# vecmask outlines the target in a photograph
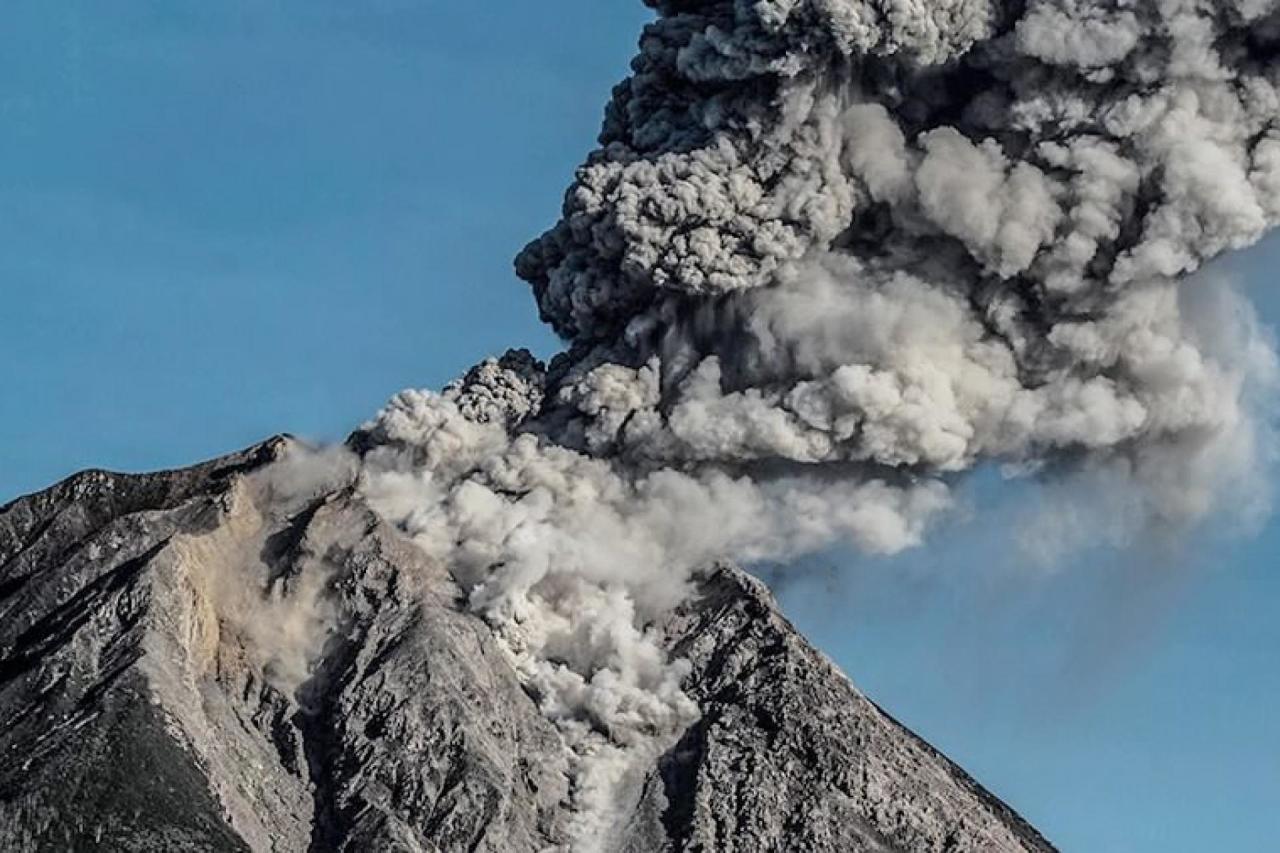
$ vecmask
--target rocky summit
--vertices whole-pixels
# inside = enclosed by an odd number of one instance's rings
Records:
[[[188,851],[1052,851],[1040,834],[946,758],[885,714],[788,624],[763,584],[733,566],[718,565],[701,574],[695,594],[654,628],[672,656],[689,662],[684,688],[701,713],[675,741],[620,781],[606,831],[589,840],[573,836],[573,764],[562,739],[486,621],[470,612],[448,565],[435,565],[353,490],[285,482],[271,473],[292,443],[281,438],[185,470],[139,475],[89,471],[0,509],[0,849],[7,851]]]

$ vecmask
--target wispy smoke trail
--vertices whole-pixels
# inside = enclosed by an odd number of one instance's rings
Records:
[[[523,352],[483,364],[442,394],[403,392],[359,436],[364,494],[429,552],[451,566],[578,757],[578,837],[583,848],[597,847],[615,810],[625,807],[629,763],[660,748],[698,713],[680,688],[684,671],[651,633],[655,616],[679,601],[692,574],[717,558],[782,559],[839,541],[884,554],[917,544],[948,501],[948,480],[986,461],[1028,474],[1092,477],[1122,501],[1128,527],[1192,524],[1255,481],[1261,437],[1250,405],[1275,376],[1274,355],[1243,302],[1209,276],[1186,277],[1214,255],[1251,244],[1280,219],[1280,17],[1275,0],[937,0],[651,0],[658,17],[643,33],[633,76],[616,88],[599,141],[567,193],[562,219],[517,258],[517,272],[532,284],[542,315],[568,344],[546,371]],[[1065,547],[1091,531],[1087,513],[1070,513],[1059,504],[1040,540]]]

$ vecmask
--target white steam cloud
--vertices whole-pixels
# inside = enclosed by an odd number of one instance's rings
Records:
[[[559,222],[516,259],[543,315],[568,344],[547,370],[522,351],[482,364],[442,394],[404,391],[357,437],[362,490],[373,505],[455,573],[576,757],[577,840],[582,849],[602,848],[612,814],[626,803],[630,766],[665,746],[698,714],[650,626],[682,597],[693,574],[716,559],[783,559],[842,541],[881,554],[916,545],[949,502],[948,481],[985,462],[1062,483],[1028,531],[1049,551],[1098,535],[1119,543],[1151,526],[1188,526],[1242,495],[1253,511],[1266,505],[1255,481],[1266,442],[1255,408],[1275,379],[1275,357],[1246,304],[1211,275],[1188,276],[1216,254],[1252,244],[1280,219],[1280,6],[1273,0],[942,0],[926,3],[855,0],[648,0],[658,15],[607,111],[599,147],[578,171]]]

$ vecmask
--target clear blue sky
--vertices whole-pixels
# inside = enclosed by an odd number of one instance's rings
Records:
[[[553,220],[570,173],[594,137],[609,87],[624,74],[645,11],[640,4],[574,0],[475,3],[458,0],[143,2],[10,0],[0,50],[0,502],[89,465],[138,470],[189,463],[285,430],[320,439],[338,439],[401,386],[438,386],[480,357],[516,343],[553,350],[509,261],[521,244]],[[1026,497],[979,481],[973,498],[991,511],[905,558],[873,564],[829,554],[780,590],[789,613],[879,703],[968,768],[1068,851],[1107,853],[1276,849],[1274,819],[1280,809],[1280,525],[1272,523],[1254,540],[1202,537],[1178,553],[1090,553],[1051,573],[1021,565],[1002,550],[1001,507]],[[1266,320],[1280,319],[1271,286],[1280,258],[1275,242],[1233,264],[1263,300]]]

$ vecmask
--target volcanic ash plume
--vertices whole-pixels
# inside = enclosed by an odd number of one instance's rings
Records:
[[[681,689],[682,663],[666,659],[649,625],[679,601],[691,576],[717,558],[782,559],[841,541],[880,554],[919,544],[931,519],[948,507],[948,482],[987,461],[1017,472],[1096,478],[1122,499],[1132,528],[1195,523],[1229,496],[1250,496],[1264,443],[1252,414],[1274,374],[1274,357],[1243,302],[1211,273],[1192,274],[1213,255],[1252,244],[1280,219],[1280,14],[1276,0],[1108,0],[881,2],[850,0],[652,0],[658,17],[643,33],[633,75],[616,88],[596,150],[578,171],[559,222],[520,254],[516,271],[532,285],[542,315],[568,344],[547,369],[520,351],[481,365],[443,393],[403,392],[362,433],[362,488],[376,506],[454,571],[497,632],[579,763],[574,792],[582,846],[596,845],[626,790],[632,760],[661,748],[698,713]],[[1088,534],[1063,522],[1064,541]]]

